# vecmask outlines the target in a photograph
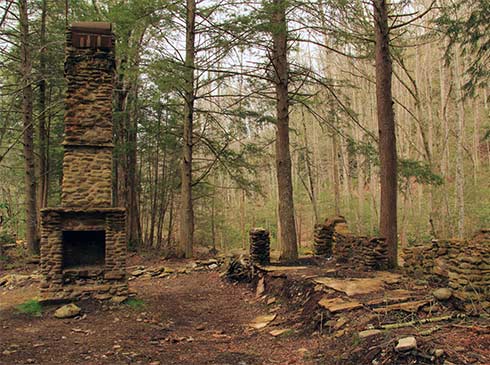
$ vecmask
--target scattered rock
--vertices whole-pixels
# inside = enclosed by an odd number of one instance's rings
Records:
[[[250,327],[257,329],[261,329],[265,327],[275,319],[277,315],[275,314],[271,315],[265,315],[256,317],[250,324]]]
[[[373,329],[371,330],[367,330],[359,332],[359,338],[363,339],[377,335],[383,332],[381,330]]]
[[[445,352],[444,351],[443,349],[436,349],[434,352],[434,356],[437,358],[439,358],[443,356]]]
[[[54,314],[55,317],[61,319],[74,317],[80,314],[81,310],[78,306],[73,303],[72,303],[65,305],[57,309]]]
[[[137,277],[143,275],[146,271],[143,269],[137,269],[131,272],[131,274],[132,276]]]
[[[159,365],[162,363],[159,361],[153,361],[148,364],[150,365]]]
[[[399,339],[397,344],[395,348],[396,351],[401,352],[405,352],[416,348],[417,347],[417,343],[415,337],[411,336]]]
[[[256,296],[257,298],[262,296],[264,294],[265,290],[265,281],[263,277],[261,278],[260,278],[257,284],[256,291]]]
[[[343,327],[348,321],[348,319],[344,317],[340,317],[335,323],[333,326],[334,329],[337,330]]]
[[[204,324],[201,324],[199,325],[194,328],[198,331],[202,331],[206,329],[204,328],[206,328]]]
[[[290,331],[290,329],[277,329],[269,332],[269,334],[273,336],[273,337],[277,337],[282,335]]]
[[[452,295],[452,290],[448,288],[440,288],[436,290],[433,293],[434,296],[437,300],[442,301],[448,300]]]

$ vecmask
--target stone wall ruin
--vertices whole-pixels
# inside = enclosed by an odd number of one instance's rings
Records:
[[[490,229],[483,229],[470,240],[434,240],[430,243],[415,245],[404,248],[404,271],[415,277],[446,282],[449,287],[454,290],[456,295],[464,300],[475,300],[490,301]]]

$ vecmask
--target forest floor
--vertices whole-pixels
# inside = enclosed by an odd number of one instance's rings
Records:
[[[163,280],[143,276],[132,280],[130,286],[137,294],[138,301],[132,301],[133,305],[110,305],[105,302],[88,301],[76,303],[82,308],[83,315],[79,318],[59,320],[52,316],[56,306],[45,308],[40,318],[19,313],[14,307],[38,294],[37,283],[11,290],[0,289],[0,365],[27,364],[112,364],[217,364],[242,365],[265,364],[314,364],[312,357],[319,346],[319,338],[314,336],[282,336],[278,339],[267,332],[254,330],[249,325],[257,316],[268,314],[266,304],[259,302],[247,286],[225,283],[217,271],[171,275]],[[189,262],[165,261],[164,265],[177,269]]]
[[[490,365],[490,322],[486,314],[476,316],[455,299],[440,303],[431,299],[433,287],[408,280],[399,274],[348,271],[332,262],[318,263],[306,261],[297,267],[272,266],[257,280],[250,284],[233,284],[224,280],[218,271],[199,268],[193,260],[162,260],[132,255],[129,259],[130,289],[136,296],[124,304],[117,305],[107,301],[77,301],[83,315],[70,319],[55,319],[53,313],[58,306],[43,307],[39,317],[19,312],[18,305],[38,296],[38,281],[34,265],[0,272],[0,277],[10,273],[28,274],[35,279],[8,286],[0,286],[0,365],[29,364],[49,365],[70,364],[144,364],[149,365],[194,364],[234,365],[299,364],[349,365],[372,364],[477,364]],[[377,329],[381,323],[403,323],[411,320],[443,317],[449,314],[456,317],[447,321],[411,325],[360,336],[373,325]],[[417,337],[417,349],[404,353],[395,352],[398,339],[412,335]],[[424,302],[414,308],[392,311],[387,299],[410,304]],[[331,289],[357,276],[361,284],[342,288]],[[172,274],[159,277],[151,271],[164,266]],[[373,291],[368,290],[368,284],[382,285]],[[433,355],[436,348],[444,354],[437,358]],[[358,289],[361,293],[347,294]],[[263,329],[252,328],[254,323]]]

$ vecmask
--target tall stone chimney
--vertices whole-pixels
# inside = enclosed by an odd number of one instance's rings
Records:
[[[65,76],[67,87],[65,102],[63,175],[61,201],[61,207],[43,209],[41,213],[42,224],[41,247],[41,271],[43,278],[41,285],[41,296],[46,299],[58,298],[73,299],[85,297],[104,298],[113,295],[123,296],[127,294],[125,209],[112,207],[112,154],[113,144],[112,99],[115,65],[115,44],[111,23],[73,23],[67,34]]]
[[[65,101],[64,155],[63,164],[62,207],[110,207],[112,203],[112,150],[113,146],[112,113],[112,97],[115,59],[114,50],[114,39],[110,23],[74,23],[67,35],[67,41],[65,67],[65,76],[67,84],[67,91]]]

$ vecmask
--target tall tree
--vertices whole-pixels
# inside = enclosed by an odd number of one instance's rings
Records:
[[[276,169],[278,185],[278,208],[280,232],[281,254],[281,259],[285,261],[295,261],[298,257],[297,240],[295,220],[294,215],[293,190],[291,172],[291,163],[289,133],[289,99],[288,86],[289,78],[287,52],[287,37],[288,31],[287,27],[286,14],[287,1],[283,0],[272,0],[271,27],[273,44],[272,51],[272,63],[274,71],[274,79],[276,98]]]
[[[46,206],[48,193],[48,185],[49,181],[48,176],[48,150],[46,122],[47,111],[46,94],[47,89],[46,76],[46,53],[47,49],[46,34],[47,0],[43,0],[41,6],[40,46],[39,57],[39,77],[38,84],[39,94],[38,98],[39,108],[38,138],[39,138],[38,148],[39,172],[38,185],[39,207],[42,208]]]
[[[27,0],[19,0],[18,4],[19,10],[20,44],[20,54],[21,58],[20,67],[22,94],[23,143],[24,160],[25,168],[25,189],[26,211],[26,242],[30,252],[33,254],[39,254],[39,244],[37,234],[37,201],[35,171],[34,138],[33,113],[32,67],[30,48],[28,9]]]
[[[381,193],[380,214],[380,234],[387,240],[389,263],[389,267],[397,267],[397,262],[398,243],[397,238],[397,159],[395,125],[392,90],[392,75],[393,71],[390,50],[389,28],[388,21],[388,5],[386,0],[373,0],[375,36],[376,91],[377,113],[379,136],[380,178]]]
[[[186,42],[184,87],[184,110],[183,133],[183,143],[181,175],[181,201],[180,232],[180,241],[179,256],[191,257],[192,253],[194,229],[194,216],[192,196],[192,167],[193,139],[194,99],[195,101],[194,82],[195,46],[195,30],[196,4],[195,0],[187,0],[186,13]]]

